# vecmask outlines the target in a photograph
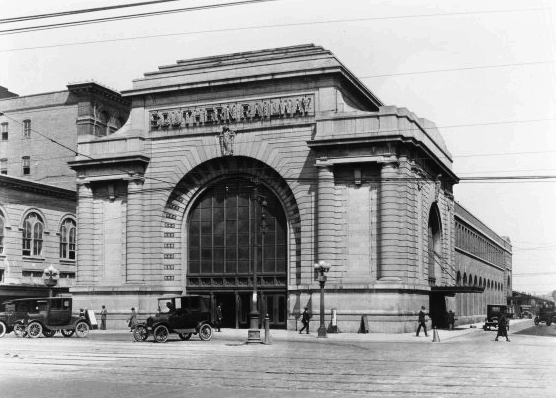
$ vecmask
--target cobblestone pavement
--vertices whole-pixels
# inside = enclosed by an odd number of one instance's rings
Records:
[[[207,343],[195,336],[187,343],[174,339],[165,344],[134,342],[130,332],[107,332],[93,331],[87,339],[57,337],[33,339],[19,339],[10,334],[0,340],[0,396],[83,397],[303,397],[345,397],[354,396],[377,397],[455,397],[459,396],[552,397],[556,396],[556,339],[517,333],[533,326],[532,320],[512,323],[511,342],[493,342],[496,332],[466,327],[452,332],[439,331],[440,342],[432,342],[432,334],[418,338],[413,335],[343,334],[329,335],[328,339],[317,339],[315,335],[300,335],[294,332],[273,331],[273,345],[243,345],[248,333],[244,330],[224,330]]]

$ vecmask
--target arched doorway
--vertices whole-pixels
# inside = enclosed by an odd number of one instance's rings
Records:
[[[249,317],[253,285],[254,266],[256,260],[259,310],[262,318],[267,313],[272,327],[286,327],[287,303],[287,221],[283,207],[275,193],[268,187],[250,177],[237,175],[209,184],[195,200],[190,208],[187,220],[187,292],[210,295],[213,299],[213,304],[222,303],[223,327],[249,327]],[[261,224],[263,217],[266,224],[266,231],[262,233]]]

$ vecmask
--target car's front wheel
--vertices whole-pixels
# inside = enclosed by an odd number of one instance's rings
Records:
[[[75,328],[75,332],[77,336],[77,337],[82,338],[87,337],[87,336],[89,332],[89,326],[86,322],[82,321],[80,321],[76,324]]]
[[[42,333],[43,329],[41,324],[37,322],[32,322],[28,325],[27,330],[27,332],[30,338],[39,338]]]
[[[156,342],[161,343],[165,343],[168,339],[169,335],[169,331],[167,327],[163,325],[160,325],[155,328],[154,333],[154,338]]]
[[[133,336],[136,341],[139,342],[143,342],[147,340],[148,336],[148,332],[145,326],[136,326],[133,332]]]
[[[534,320],[535,325],[539,325],[540,322],[538,317],[537,316]]]
[[[61,332],[64,337],[72,337],[75,332],[75,330],[71,329],[62,329]]]
[[[54,336],[56,332],[56,330],[44,329],[43,328],[43,332],[42,332],[44,336],[49,338]]]
[[[14,333],[16,336],[17,337],[25,337],[27,336],[27,332],[24,325],[21,323],[16,323],[14,326]]]
[[[7,328],[6,324],[2,321],[0,321],[0,338],[4,337],[4,336],[6,333]]]
[[[190,340],[190,339],[192,335],[192,333],[179,333],[179,336],[181,340],[185,341]]]
[[[208,324],[203,324],[200,329],[199,332],[199,336],[201,340],[206,341],[210,340],[212,336],[212,329],[210,325]]]

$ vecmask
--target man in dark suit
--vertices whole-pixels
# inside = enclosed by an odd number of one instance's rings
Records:
[[[308,307],[306,307],[305,306],[304,311],[302,314],[302,322],[303,326],[299,333],[301,334],[305,329],[306,331],[306,333],[309,334],[309,321],[310,317],[308,311]]]
[[[216,320],[217,332],[221,332],[221,323],[223,318],[221,304],[219,302],[216,308]]]
[[[419,334],[422,326],[426,337],[427,335],[428,337],[426,325],[426,321],[425,316],[427,315],[425,311],[425,307],[423,305],[419,313],[418,321],[419,325],[417,329],[416,336],[419,337]]]
[[[504,308],[501,312],[498,322],[498,330],[497,335],[494,341],[498,341],[498,337],[502,336],[506,338],[506,341],[510,341],[507,334],[507,320],[505,311]]]

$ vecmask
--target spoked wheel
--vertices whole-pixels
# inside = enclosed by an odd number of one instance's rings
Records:
[[[43,329],[41,324],[37,322],[32,322],[32,323],[28,325],[27,330],[29,337],[34,338],[39,338],[42,333]]]
[[[179,336],[181,340],[185,341],[190,340],[190,339],[192,335],[192,333],[179,333]]]
[[[75,332],[75,330],[71,329],[62,329],[61,332],[64,337],[72,337]]]
[[[49,338],[54,336],[56,334],[56,330],[47,329],[45,328],[42,333],[43,333],[44,336]]]
[[[148,332],[145,326],[136,326],[133,332],[133,336],[136,341],[139,342],[143,342],[147,340],[148,336]]]
[[[200,339],[204,341],[207,341],[211,339],[212,335],[212,329],[210,325],[208,324],[203,324],[200,329],[199,334]]]
[[[7,327],[5,323],[1,321],[0,322],[0,338],[4,337],[4,336],[6,333]]]
[[[25,337],[27,336],[27,332],[24,325],[20,323],[16,323],[14,326],[14,333],[16,336],[17,337]]]
[[[77,336],[77,337],[82,338],[86,337],[88,335],[89,331],[89,326],[86,322],[82,321],[79,321],[76,326],[75,328],[75,332]]]
[[[163,325],[159,325],[161,326],[156,327],[154,331],[154,338],[156,342],[161,343],[165,343],[168,339],[169,335],[169,331],[167,327]]]

